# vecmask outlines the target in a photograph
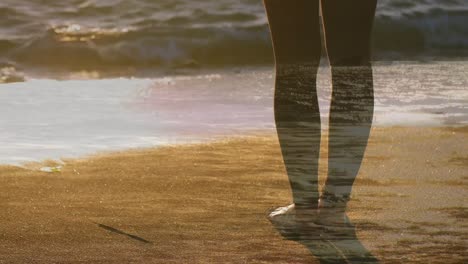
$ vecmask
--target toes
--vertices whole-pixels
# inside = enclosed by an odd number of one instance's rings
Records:
[[[281,207],[280,207],[274,210],[274,211],[269,214],[269,218],[273,218],[278,216],[287,214],[288,212],[292,212],[292,211],[294,208],[294,204],[292,204],[287,206]]]

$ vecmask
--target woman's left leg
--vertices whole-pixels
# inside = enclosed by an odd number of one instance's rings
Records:
[[[325,185],[321,200],[342,208],[341,214],[346,208],[346,203],[349,198],[354,181],[358,173],[365,151],[372,123],[374,105],[373,78],[370,58],[371,54],[370,39],[377,0],[344,1],[340,0],[322,0],[322,11],[324,22],[326,45],[331,67],[333,88],[329,122],[328,177]]]

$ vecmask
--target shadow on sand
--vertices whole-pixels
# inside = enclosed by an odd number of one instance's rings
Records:
[[[306,247],[315,258],[321,263],[379,263],[378,259],[371,254],[358,239],[356,235],[356,228],[352,224],[348,227],[335,228],[311,224],[301,225],[292,224],[288,225],[281,224],[272,220],[271,222],[276,229],[285,239],[294,241],[299,243]]]
[[[111,232],[122,235],[127,236],[127,237],[138,241],[144,243],[148,244],[152,244],[152,242],[135,235],[131,234],[125,232],[120,230],[113,227],[98,223],[94,222],[92,223],[96,224],[99,227]]]

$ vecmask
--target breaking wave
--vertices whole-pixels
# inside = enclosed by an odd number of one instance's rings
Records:
[[[214,67],[222,66],[267,64],[272,62],[272,51],[267,23],[261,1],[246,0],[242,1],[227,0],[221,1],[208,0],[197,2],[186,0],[162,1],[139,0],[130,5],[128,1],[116,0],[110,1],[48,0],[46,5],[36,3],[45,1],[7,0],[0,5],[0,21],[5,27],[0,28],[0,64],[22,69],[83,70],[135,69],[153,67],[175,68]],[[373,35],[374,57],[379,60],[404,59],[410,57],[457,58],[468,56],[468,2],[453,0],[441,5],[438,1],[396,0],[381,0],[379,4]]]

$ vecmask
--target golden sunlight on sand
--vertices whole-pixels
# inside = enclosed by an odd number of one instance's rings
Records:
[[[38,171],[43,166],[55,166],[52,162],[28,165],[24,168],[4,166],[0,168],[0,241],[0,262],[15,263],[91,262],[98,263],[316,263],[306,248],[294,242],[282,239],[265,217],[270,209],[290,203],[289,188],[276,137],[271,135],[241,137],[212,143],[128,151],[91,157],[79,160],[66,160],[60,172],[50,173]],[[363,166],[354,189],[349,211],[350,218],[356,225],[359,239],[377,257],[385,263],[397,263],[403,259],[417,263],[443,263],[461,263],[466,251],[466,201],[468,153],[467,127],[461,128],[378,128],[373,130]],[[321,167],[322,175],[327,168]]]

